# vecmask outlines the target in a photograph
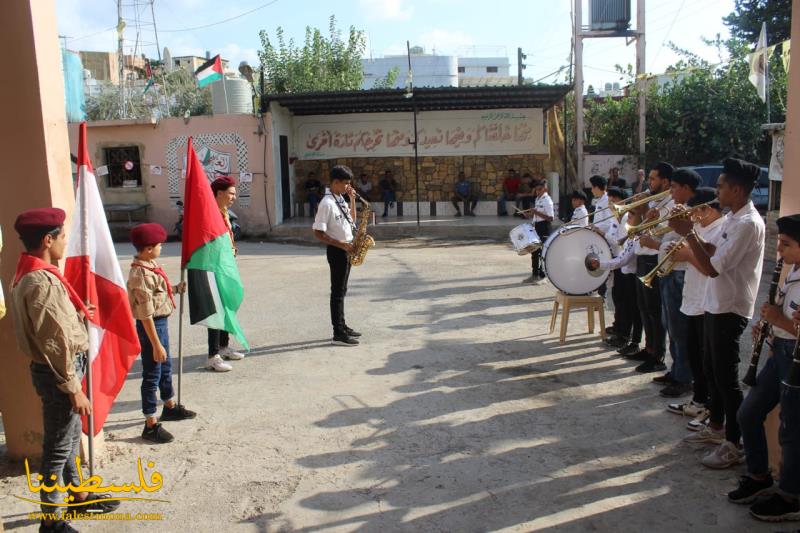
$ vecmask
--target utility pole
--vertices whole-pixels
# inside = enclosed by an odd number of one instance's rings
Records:
[[[127,112],[125,102],[124,70],[123,39],[124,22],[122,16],[122,0],[117,0],[118,22],[117,26],[118,40],[118,62],[119,84],[119,102],[120,118],[125,118]]]
[[[523,71],[526,67],[526,65],[523,61],[528,57],[523,52],[521,46],[518,49],[518,85],[521,86],[524,84]]]
[[[154,11],[154,0],[150,0],[151,15],[152,19],[154,34],[155,38],[158,57],[158,61],[160,62],[162,61],[161,50],[159,43],[155,16]]]
[[[584,118],[583,107],[584,103],[583,94],[583,42],[582,19],[582,0],[574,0],[574,29],[575,65],[574,88],[576,112],[576,169],[577,173],[576,180],[579,186],[583,185],[584,177],[583,150]]]
[[[638,129],[639,151],[639,167],[644,168],[646,157],[646,91],[647,89],[645,53],[645,0],[637,0],[636,72],[636,77],[638,93]]]

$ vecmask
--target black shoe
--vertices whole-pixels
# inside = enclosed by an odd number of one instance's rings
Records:
[[[769,499],[756,503],[750,507],[750,512],[752,516],[760,520],[772,522],[800,520],[800,504],[798,500],[788,501],[778,494],[773,494]]]
[[[185,408],[185,406],[179,404],[174,407],[170,408],[165,405],[162,410],[160,421],[178,421],[196,418],[196,413]]]
[[[666,370],[666,367],[662,360],[656,359],[651,357],[647,360],[635,368],[636,372],[645,373],[657,372]]]
[[[740,476],[738,488],[728,493],[728,497],[729,501],[739,504],[749,504],[754,502],[761,495],[771,490],[773,483],[772,475],[768,475],[767,479],[761,480],[757,480],[747,475]]]
[[[620,349],[627,345],[628,343],[626,338],[617,336],[615,335],[611,335],[606,337],[603,342],[607,345],[614,348]]]
[[[459,209],[454,216],[457,217],[461,217],[462,215],[462,214]]]
[[[387,213],[383,213],[381,216],[382,218],[386,218],[388,215]]]
[[[625,356],[625,358],[630,360],[637,361],[645,361],[651,358],[651,354],[644,349],[642,349],[635,353]]]
[[[360,344],[358,340],[349,336],[345,333],[341,334],[338,334],[333,337],[331,344],[339,346],[346,346],[351,347],[356,346]]]
[[[655,383],[668,385],[670,384],[677,383],[672,376],[670,372],[667,373],[661,376],[654,377],[652,380]]]
[[[87,498],[83,502],[76,500],[73,502],[76,510],[85,513],[104,514],[112,512],[118,508],[120,504],[120,500],[110,500],[108,499],[116,497],[110,493],[106,493],[100,494],[90,493]]]
[[[363,333],[354,330],[351,328],[347,326],[344,327],[344,332],[347,336],[352,337],[361,337]]]
[[[641,351],[638,344],[631,343],[617,350],[620,355],[625,356],[633,355]]]
[[[40,522],[39,533],[80,533],[76,529],[71,526],[68,522],[61,520],[52,522],[50,525],[45,525],[44,521]]]
[[[605,333],[608,335],[618,335],[613,327],[614,326],[610,326],[605,328]]]
[[[660,391],[660,395],[666,397],[671,398],[675,398],[683,396],[688,394],[692,392],[692,385],[687,383],[677,383],[672,383]]]
[[[169,433],[166,429],[164,429],[161,423],[157,423],[149,428],[146,424],[142,434],[142,438],[149,441],[160,444],[164,443],[168,443],[174,440],[173,435]]]

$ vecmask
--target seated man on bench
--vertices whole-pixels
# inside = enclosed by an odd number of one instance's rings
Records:
[[[460,171],[454,187],[454,195],[452,199],[452,203],[456,210],[456,217],[463,216],[459,207],[459,202],[463,202],[465,214],[469,216],[475,216],[474,211],[478,201],[478,196],[476,188],[473,185],[466,177],[463,171]]]

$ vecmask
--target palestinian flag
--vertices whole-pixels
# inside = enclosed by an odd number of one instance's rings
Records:
[[[145,88],[143,92],[146,93],[154,84],[154,79],[151,67],[149,60],[146,60],[145,66],[145,70],[147,82]]]
[[[223,78],[223,70],[221,62],[220,55],[217,55],[202,65],[196,70],[195,75],[199,87],[201,88]]]
[[[202,324],[208,328],[229,331],[247,350],[249,347],[235,313],[242,303],[244,291],[235,260],[229,232],[215,199],[204,170],[194,150],[191,136],[188,141],[186,180],[184,195],[184,211],[181,267],[187,269],[190,324]]]
[[[124,384],[130,368],[140,352],[140,347],[128,299],[125,280],[122,273],[107,222],[103,205],[89,157],[86,139],[86,123],[80,123],[77,164],[78,178],[75,208],[70,225],[64,276],[83,301],[95,305],[94,318],[88,323],[89,343],[89,363],[92,369],[92,388],[91,395],[95,435],[101,430],[113,403]],[[83,418],[83,432],[89,434],[87,419]],[[83,388],[88,394],[86,378],[84,376]]]

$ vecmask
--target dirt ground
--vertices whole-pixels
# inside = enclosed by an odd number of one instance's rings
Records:
[[[747,508],[729,504],[725,497],[742,470],[712,471],[698,464],[703,450],[682,444],[687,419],[667,413],[651,375],[641,375],[586,330],[586,312],[573,313],[565,346],[547,332],[554,291],[552,285],[521,286],[531,263],[500,244],[409,243],[373,248],[364,266],[353,270],[347,302],[348,323],[365,334],[359,348],[331,347],[329,343],[328,271],[323,248],[244,242],[238,263],[246,286],[245,303],[239,314],[253,350],[227,375],[204,371],[206,330],[187,325],[182,401],[200,414],[196,420],[164,424],[177,438],[171,445],[151,445],[141,440],[140,366],[137,361],[105,427],[106,451],[97,468],[106,480],[122,483],[136,481],[136,458],[154,462],[165,487],[153,496],[170,503],[125,502],[119,512],[161,514],[164,520],[74,523],[82,531],[234,531],[421,531],[425,532],[534,531],[775,531],[792,527],[763,525],[749,518]],[[24,470],[0,457],[0,516],[7,531],[36,531],[27,514],[37,508],[12,496],[26,494]],[[178,279],[178,247],[166,245],[164,262],[171,277]],[[177,355],[177,318],[171,318],[172,354]],[[121,262],[126,272],[131,249],[120,245]]]

